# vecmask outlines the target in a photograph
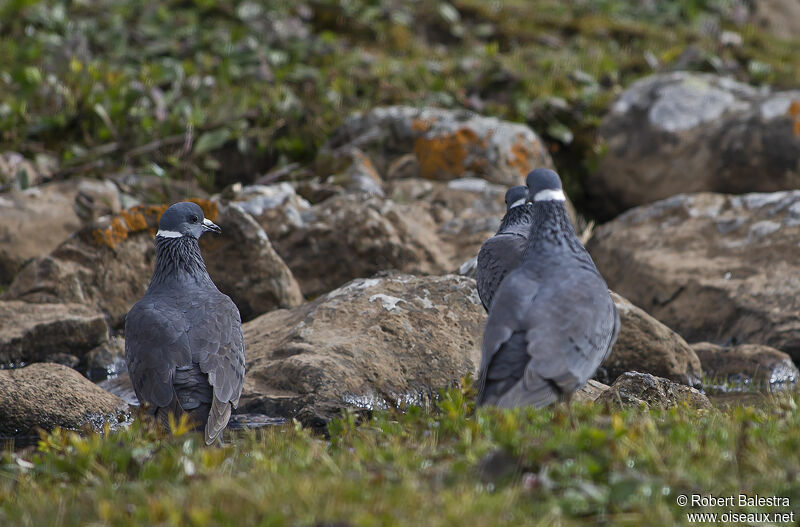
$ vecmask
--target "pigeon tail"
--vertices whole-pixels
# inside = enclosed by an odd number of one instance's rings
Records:
[[[211,445],[215,440],[221,443],[222,437],[222,432],[226,427],[230,418],[232,409],[231,403],[221,401],[215,396],[212,403],[205,429],[205,441],[207,445]]]
[[[189,279],[216,288],[208,273],[200,251],[198,240],[190,236],[184,236],[172,238],[157,236],[154,242],[156,249],[156,260],[155,269],[149,286],[148,291],[154,287],[173,280],[181,282]]]

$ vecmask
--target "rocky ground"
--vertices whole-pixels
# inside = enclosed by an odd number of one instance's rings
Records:
[[[182,132],[162,89],[130,83],[138,98],[130,107],[154,109],[161,133],[180,132],[145,143],[141,121],[126,136],[116,123],[125,117],[97,100],[92,120],[84,122],[83,147],[62,121],[80,110],[63,100],[47,125],[64,135],[19,135],[20,119],[43,126],[45,116],[36,114],[58,88],[77,97],[93,97],[77,82],[97,69],[105,28],[94,43],[67,29],[69,72],[44,59],[39,66],[3,78],[1,86],[23,88],[31,98],[31,112],[23,115],[5,103],[4,137],[13,148],[0,153],[0,364],[14,380],[0,387],[0,418],[0,436],[11,437],[58,425],[76,428],[111,414],[108,397],[91,398],[97,381],[131,401],[122,359],[124,315],[145,290],[153,264],[152,236],[165,205],[179,199],[195,199],[224,232],[201,243],[212,278],[238,305],[245,323],[247,375],[240,411],[323,426],[344,408],[385,408],[423,399],[476,373],[484,318],[469,265],[483,241],[495,231],[503,212],[503,192],[541,165],[560,170],[580,207],[572,218],[615,296],[622,319],[620,338],[585,399],[638,400],[637,389],[663,401],[685,398],[687,388],[769,390],[794,386],[800,354],[796,272],[800,229],[800,129],[800,91],[781,86],[788,78],[766,65],[778,87],[757,81],[756,49],[786,50],[792,42],[753,44],[731,28],[778,24],[768,11],[706,11],[718,26],[700,30],[701,40],[666,66],[650,51],[650,75],[622,68],[628,83],[575,70],[569,77],[588,105],[558,98],[542,86],[528,113],[498,112],[499,105],[523,105],[514,87],[529,75],[489,56],[458,66],[475,74],[455,100],[415,101],[414,105],[381,105],[383,101],[405,100],[379,93],[358,98],[373,104],[312,129],[286,112],[242,113],[238,125],[210,113]],[[353,60],[367,60],[358,43],[371,24],[386,24],[400,35],[412,26],[377,18],[332,44],[319,35],[323,27],[334,32],[343,13],[335,2],[317,2],[303,8],[249,14],[241,5],[234,24],[210,18],[217,29],[269,30],[272,48],[310,58],[308,76],[325,73],[320,46],[332,45]],[[397,11],[429,24],[449,23],[450,38],[461,43],[498,37],[501,57],[513,46],[529,51],[543,43],[526,43],[509,17],[518,7],[510,5],[502,17],[468,1],[432,14],[422,11]],[[15,396],[49,381],[43,371],[59,371],[53,362],[79,371],[48,396],[69,408],[62,420],[46,407],[18,412]],[[322,96],[309,85],[301,103],[292,76],[269,65],[241,74],[286,79],[285,104],[298,106]],[[35,38],[61,31],[45,6],[18,13],[40,23]],[[697,72],[698,52],[715,48],[717,72]],[[197,105],[218,92],[204,77],[198,77]],[[543,4],[551,28],[563,28],[567,18]],[[571,9],[579,25],[606,14]],[[566,33],[542,35],[545,48],[557,48]],[[260,126],[272,127],[272,147],[263,149]],[[630,34],[645,30],[620,23],[609,30]],[[88,28],[97,19],[76,11],[74,17]],[[592,161],[579,170],[564,154]],[[591,146],[582,135],[594,115]],[[418,46],[438,50],[429,33]],[[319,147],[290,142],[316,136]],[[632,18],[660,15],[630,8]],[[142,23],[144,28],[168,23],[156,17]],[[110,69],[121,59],[108,55],[103,64]],[[331,117],[309,103],[307,110]],[[580,109],[585,120],[570,121]],[[654,48],[666,44],[652,35]],[[412,62],[422,49],[409,50]]]

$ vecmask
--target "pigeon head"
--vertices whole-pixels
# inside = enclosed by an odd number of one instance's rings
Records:
[[[159,229],[156,235],[157,237],[170,238],[191,237],[197,239],[205,232],[209,231],[221,233],[221,229],[216,224],[205,218],[201,207],[194,203],[190,202],[180,202],[170,206],[163,214],[160,220]]]
[[[566,200],[560,179],[557,173],[548,169],[541,168],[531,171],[527,176],[526,181],[530,197],[533,202],[548,201],[564,201]]]
[[[505,195],[506,211],[518,206],[525,205],[528,199],[528,188],[525,186],[516,186],[509,188]]]

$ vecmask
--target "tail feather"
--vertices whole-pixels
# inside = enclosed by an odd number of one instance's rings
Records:
[[[214,395],[205,430],[205,441],[207,445],[211,445],[216,440],[221,440],[221,435],[228,423],[232,411],[230,402],[222,402]]]

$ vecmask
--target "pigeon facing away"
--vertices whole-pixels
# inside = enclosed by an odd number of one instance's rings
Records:
[[[205,442],[210,444],[219,439],[230,418],[232,406],[237,408],[242,389],[244,374],[244,344],[239,311],[231,299],[217,289],[207,272],[197,240],[205,231],[222,232],[219,227],[204,217],[202,209],[195,203],[181,202],[169,207],[162,216],[155,239],[156,260],[154,273],[145,295],[127,314],[125,329],[125,349],[127,366],[135,392],[140,402],[162,423],[166,423],[169,414],[187,413],[194,422],[205,426]]]
[[[565,207],[565,198],[558,175],[549,169],[536,169],[529,174],[526,181],[532,201],[532,221],[528,243],[519,266],[508,274],[497,290],[490,310],[484,335],[479,382],[478,405],[494,405],[500,407],[534,406],[540,407],[559,400],[566,400],[589,380],[611,350],[619,331],[620,319],[605,282],[585,249],[576,236]]]
[[[476,281],[478,294],[485,309],[488,312],[496,291],[506,274],[517,267],[527,244],[531,221],[531,208],[528,202],[528,186],[514,186],[505,193],[506,213],[496,234],[484,242],[477,257]]]

